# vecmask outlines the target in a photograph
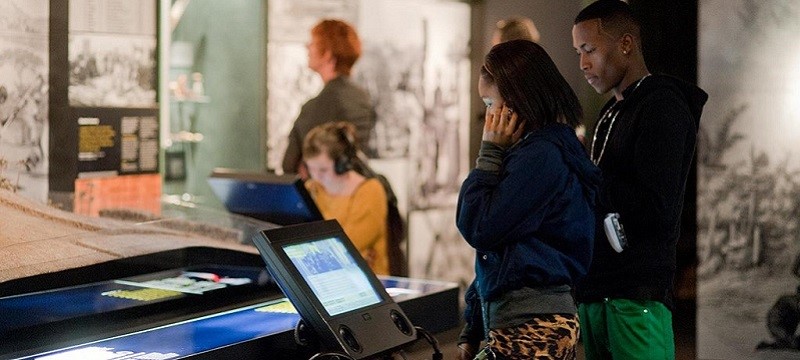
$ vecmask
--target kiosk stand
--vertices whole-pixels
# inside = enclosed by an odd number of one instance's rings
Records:
[[[294,337],[296,344],[300,347],[309,347],[318,348],[319,344],[313,330],[307,327],[302,319],[300,319],[294,329]],[[417,336],[417,340],[425,339],[433,349],[432,360],[443,360],[443,355],[439,346],[438,340],[431,333],[419,326],[415,326]],[[318,352],[308,359],[310,360],[321,360],[329,358],[333,360],[354,360],[352,357],[341,352]],[[384,354],[384,358],[391,359],[391,354]]]
[[[327,357],[356,360],[378,358],[391,354],[420,338],[426,338],[441,358],[437,342],[430,333],[412,324],[398,304],[389,296],[381,282],[369,268],[341,227],[334,219],[307,223],[261,231],[253,240],[265,261],[271,275],[304,320],[296,326],[295,339],[300,343],[309,343],[310,338],[306,329],[313,330],[325,352],[316,353],[311,359],[319,359]]]

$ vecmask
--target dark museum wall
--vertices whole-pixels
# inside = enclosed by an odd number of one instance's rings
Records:
[[[631,0],[629,5],[642,22],[643,51],[649,70],[654,73],[671,75],[691,83],[697,83],[697,30],[698,0],[682,1]],[[696,313],[697,223],[696,219],[697,205],[697,173],[695,164],[690,173],[687,182],[681,222],[681,236],[677,244],[675,291],[676,307],[673,314],[676,337],[676,358],[681,359],[697,359]],[[592,133],[593,125],[586,132]],[[704,115],[701,121],[708,117]]]
[[[669,1],[631,0],[631,8],[640,19],[643,25],[642,31],[644,55],[651,73],[668,74],[692,83],[697,83],[697,25],[698,5],[697,0],[687,1]],[[677,258],[679,271],[676,287],[677,297],[684,299],[694,299],[694,272],[696,265],[696,169],[693,170],[688,179],[682,219],[681,238],[678,244],[678,254]]]
[[[473,2],[473,51],[472,58],[473,78],[477,80],[478,71],[483,62],[483,57],[491,47],[491,35],[497,21],[513,16],[522,16],[530,18],[535,24],[541,36],[540,43],[548,52],[565,78],[579,96],[592,90],[585,81],[579,68],[572,44],[571,31],[573,18],[580,10],[582,6],[579,0],[569,1],[525,0],[486,0]],[[483,112],[483,104],[479,101],[474,101],[471,128],[470,157],[471,161],[477,157],[483,123],[481,116]],[[473,83],[473,99],[480,99]],[[587,119],[591,117],[587,113]]]

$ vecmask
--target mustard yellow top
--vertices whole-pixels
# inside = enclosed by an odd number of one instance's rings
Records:
[[[330,195],[320,183],[314,180],[307,180],[305,184],[321,213],[325,219],[336,219],[375,274],[389,275],[389,269],[387,243],[387,200],[384,188],[377,179],[371,178],[362,182],[351,196]]]

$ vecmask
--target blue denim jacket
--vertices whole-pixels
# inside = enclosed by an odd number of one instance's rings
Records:
[[[497,152],[490,143],[483,143],[478,167],[472,171],[462,185],[456,215],[457,226],[465,240],[476,250],[475,279],[467,296],[466,322],[502,314],[482,314],[480,303],[501,300],[505,294],[525,288],[544,289],[562,286],[571,286],[586,273],[591,261],[595,224],[594,202],[601,172],[594,166],[571,128],[565,125],[558,124],[532,132],[509,150]],[[496,168],[491,165],[500,163]]]

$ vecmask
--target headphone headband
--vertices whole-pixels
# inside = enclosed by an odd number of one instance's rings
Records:
[[[334,127],[344,147],[342,154],[335,159],[334,164],[334,170],[336,174],[341,175],[353,169],[354,169],[353,161],[357,156],[357,151],[354,139],[348,131],[348,128],[342,124],[338,124]]]

